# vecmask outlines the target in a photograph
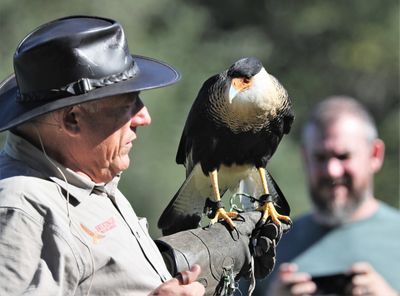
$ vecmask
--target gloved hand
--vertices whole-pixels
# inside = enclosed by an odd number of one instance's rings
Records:
[[[232,231],[223,222],[207,227],[184,231],[160,238],[156,242],[172,275],[176,275],[181,271],[187,270],[195,263],[200,265],[202,269],[199,280],[206,288],[206,295],[213,295],[216,290],[227,289],[234,290],[235,282],[242,276],[247,278],[251,276],[252,268],[252,255],[254,259],[254,274],[258,279],[267,276],[273,268],[275,263],[275,248],[284,231],[285,233],[291,226],[281,223],[281,228],[271,223],[267,223],[256,229],[256,225],[261,217],[261,212],[255,211],[240,214],[239,218],[234,220],[236,225],[236,230]]]
[[[283,234],[290,230],[292,224],[287,224],[282,222],[280,226],[278,226],[271,222],[269,222],[260,227],[255,228],[252,233],[250,241],[250,251],[254,259],[254,274],[255,278],[263,278],[270,274],[275,264],[275,249]]]

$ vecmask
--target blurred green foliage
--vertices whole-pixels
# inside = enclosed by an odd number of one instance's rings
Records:
[[[120,188],[130,200],[138,215],[148,217],[151,233],[155,236],[160,235],[156,225],[159,215],[184,179],[184,168],[175,164],[175,155],[181,132],[189,109],[203,81],[211,75],[221,71],[242,56],[257,56],[263,61],[268,71],[277,77],[287,89],[294,102],[296,118],[291,134],[285,137],[269,165],[269,169],[282,188],[291,204],[293,216],[297,216],[309,208],[299,149],[299,132],[307,112],[318,100],[333,94],[348,94],[364,102],[373,113],[378,125],[381,136],[387,144],[385,164],[376,181],[376,195],[393,206],[399,206],[399,0],[339,0],[335,1],[325,0],[288,1],[270,0],[237,1],[219,0],[195,0],[191,1],[175,0],[126,0],[116,1],[94,0],[78,1],[34,0],[0,0],[0,78],[12,73],[12,55],[19,41],[35,27],[50,20],[69,15],[97,15],[113,18],[123,24],[128,38],[131,52],[164,60],[178,68],[183,75],[180,83],[168,88],[144,92],[142,96],[151,113],[153,122],[150,127],[139,129],[139,136],[132,151],[132,166],[123,175]]]

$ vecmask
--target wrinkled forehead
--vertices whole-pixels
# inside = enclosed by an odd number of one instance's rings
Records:
[[[314,124],[309,125],[307,129],[306,128],[305,146],[308,150],[317,150],[340,151],[353,150],[362,146],[367,146],[367,138],[366,129],[362,121],[356,118],[343,116],[337,119],[324,126],[318,126]]]

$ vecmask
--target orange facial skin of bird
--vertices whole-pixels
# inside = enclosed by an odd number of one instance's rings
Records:
[[[252,81],[251,79],[244,77],[238,77],[240,78],[236,78],[232,79],[232,81],[231,85],[239,92],[243,91],[251,87]]]

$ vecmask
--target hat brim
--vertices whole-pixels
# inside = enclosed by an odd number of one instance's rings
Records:
[[[9,129],[41,115],[66,107],[91,101],[115,95],[157,88],[163,87],[179,81],[180,77],[179,72],[169,65],[163,62],[150,58],[136,55],[132,55],[140,70],[139,74],[133,78],[96,89],[84,94],[75,96],[71,96],[44,103],[42,102],[27,102],[21,103],[16,101],[17,92],[18,88],[14,74],[10,76],[0,84],[0,132]]]

